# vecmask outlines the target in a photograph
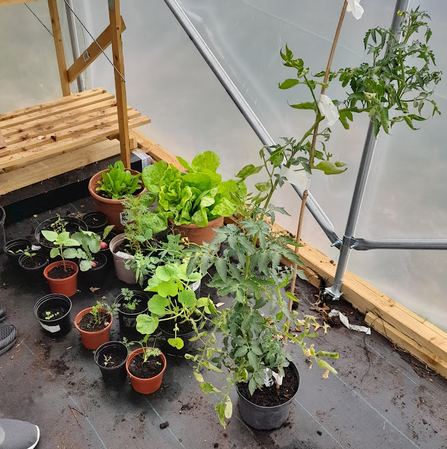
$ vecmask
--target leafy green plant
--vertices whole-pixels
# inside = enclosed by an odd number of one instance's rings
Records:
[[[328,73],[327,82],[320,80],[325,76],[325,72],[318,72],[313,77],[301,58],[296,58],[288,46],[280,53],[284,65],[296,71],[295,77],[287,79],[278,85],[282,89],[290,89],[296,86],[305,86],[310,94],[309,100],[295,104],[290,104],[291,108],[314,111],[315,120],[299,140],[293,138],[285,139],[285,146],[276,146],[278,161],[281,151],[290,153],[283,165],[296,171],[303,170],[310,173],[312,169],[320,170],[327,174],[338,174],[346,170],[345,164],[340,161],[332,162],[332,155],[327,149],[325,144],[330,138],[330,128],[338,121],[348,130],[355,114],[367,113],[374,126],[375,137],[382,128],[387,135],[397,122],[404,122],[412,129],[416,129],[415,123],[427,120],[422,114],[426,104],[431,105],[431,115],[440,114],[435,101],[431,99],[434,86],[441,80],[441,72],[432,70],[435,63],[435,56],[427,44],[432,34],[427,22],[430,17],[418,8],[409,12],[398,12],[403,18],[400,28],[396,33],[379,27],[368,30],[364,39],[364,48],[372,58],[371,62],[361,64],[357,67],[349,67]],[[331,99],[324,95],[319,96],[316,92],[316,88],[327,88],[337,80],[348,95],[343,99]],[[324,130],[318,133],[318,126],[326,117],[327,121]],[[424,42],[419,41],[414,34],[424,32]],[[315,136],[320,142],[320,147],[316,149],[312,142]]]
[[[148,300],[148,314],[142,314],[137,317],[137,331],[147,336],[154,334],[160,324],[164,322],[171,322],[174,338],[169,338],[167,343],[178,349],[184,348],[184,341],[178,335],[180,324],[187,323],[199,334],[205,323],[205,314],[213,314],[217,311],[209,297],[197,298],[192,286],[201,280],[202,276],[199,272],[192,269],[188,270],[189,259],[181,263],[175,263],[171,262],[157,267],[152,277],[148,280],[148,284],[145,290],[156,293]]]
[[[110,305],[105,301],[96,301],[96,304],[92,308],[89,314],[93,317],[89,324],[89,327],[93,328],[100,325],[103,320],[105,314],[107,316],[112,316],[118,314],[118,305],[114,303],[114,304]]]
[[[105,228],[102,237],[91,231],[85,231],[81,229],[77,233],[72,234],[71,238],[78,242],[81,248],[73,249],[68,252],[70,258],[78,258],[81,260],[79,265],[81,271],[87,271],[96,266],[95,256],[101,249],[101,241],[104,240],[114,227],[114,225],[110,225]]]
[[[50,320],[54,318],[55,318],[60,315],[60,312],[58,311],[53,312],[51,311],[45,311],[45,314],[44,319],[46,320]]]
[[[71,258],[76,257],[77,251],[73,248],[80,245],[78,241],[70,237],[70,233],[64,230],[59,233],[55,231],[43,230],[41,232],[45,239],[52,243],[55,247],[51,249],[50,253],[50,257],[53,258],[60,256],[62,259],[65,272],[66,268],[65,258]]]
[[[140,174],[133,174],[128,170],[126,170],[122,161],[118,161],[113,165],[108,166],[108,172],[102,172],[102,180],[99,181],[96,190],[106,198],[115,199],[122,199],[133,194],[142,187]]]
[[[137,306],[140,302],[140,300],[134,296],[133,291],[127,288],[122,288],[121,291],[122,297],[122,301],[120,304],[121,307],[124,306],[130,311],[135,311]]]
[[[186,168],[188,172],[182,172],[171,164],[161,161],[144,168],[142,175],[145,186],[148,191],[155,195],[159,205],[154,212],[162,217],[167,227],[167,220],[171,219],[177,225],[188,224],[194,224],[201,227],[207,226],[208,222],[219,217],[228,217],[235,213],[237,208],[237,198],[243,198],[246,192],[245,185],[234,180],[222,181],[222,177],[217,172],[220,162],[219,157],[213,152],[207,151],[197,155],[190,164],[180,157],[177,158],[182,166]]]

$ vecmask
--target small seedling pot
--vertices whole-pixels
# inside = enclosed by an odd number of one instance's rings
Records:
[[[34,306],[34,312],[43,329],[46,334],[52,337],[60,337],[67,334],[71,330],[72,324],[70,314],[72,307],[72,303],[69,297],[61,294],[49,294],[39,299]],[[49,319],[45,318],[47,310],[56,316]]]
[[[79,332],[81,336],[81,341],[84,346],[88,349],[95,350],[104,343],[110,341],[110,332],[113,321],[113,316],[110,316],[110,321],[107,327],[101,330],[92,332],[81,329],[78,325],[81,320],[83,316],[91,312],[92,307],[80,311],[76,316],[74,320],[75,327]],[[101,308],[100,310],[107,313],[106,309]]]
[[[15,239],[7,242],[5,246],[5,252],[11,265],[16,268],[20,267],[18,261],[24,250],[30,250],[32,245],[31,241],[27,239]]]
[[[79,275],[80,283],[86,286],[93,287],[98,287],[103,285],[106,279],[107,271],[107,256],[101,252],[97,252],[94,256],[97,265],[95,268],[91,268],[87,271],[79,271]]]
[[[125,265],[127,260],[134,256],[125,257],[120,254],[115,252],[117,247],[123,242],[125,237],[124,234],[117,234],[110,242],[110,250],[113,257],[116,275],[118,279],[128,284],[136,284],[136,276],[135,271],[131,269],[127,269]]]
[[[129,370],[130,363],[134,357],[143,352],[143,348],[138,348],[131,353],[128,358],[126,364],[126,369],[131,379],[131,384],[134,390],[140,393],[145,394],[149,394],[153,393],[158,390],[161,386],[163,375],[166,368],[167,364],[165,356],[161,352],[160,356],[162,360],[164,365],[162,370],[159,374],[154,377],[145,379],[134,376]]]
[[[26,277],[27,281],[31,283],[36,283],[41,281],[44,279],[43,272],[45,268],[49,263],[48,255],[42,251],[31,251],[34,255],[31,257],[26,254],[22,254],[19,258],[18,263],[23,272]]]
[[[121,293],[116,297],[116,301],[119,305],[118,313],[120,329],[124,334],[136,334],[136,324],[137,316],[143,313],[146,313],[148,309],[148,305],[149,295],[144,292],[140,291],[132,290],[132,295],[140,301],[135,311],[131,312],[123,307],[124,303],[123,299],[124,297]]]
[[[255,404],[246,398],[239,392],[238,386],[236,383],[236,390],[239,397],[239,410],[243,421],[251,427],[258,430],[269,430],[276,429],[282,426],[287,419],[289,414],[290,406],[298,391],[298,389],[292,397],[285,403],[271,407],[262,406]],[[292,363],[289,365],[297,379],[299,389],[299,374],[295,364]]]
[[[128,356],[128,349],[123,343],[115,341],[110,341],[102,344],[95,352],[94,359],[101,372],[104,382],[110,385],[120,385],[127,379],[126,363]],[[108,357],[113,357],[113,362],[107,362]]]
[[[104,230],[108,223],[108,218],[106,214],[98,211],[93,211],[95,212],[90,212],[85,214],[82,219],[88,227],[89,231],[92,231],[100,235]]]
[[[77,279],[79,268],[77,264],[71,261],[65,261],[66,266],[73,268],[75,272],[70,276],[62,279],[58,279],[50,277],[50,273],[52,269],[59,266],[63,266],[64,262],[62,261],[57,261],[50,264],[45,268],[43,273],[49,284],[52,293],[59,293],[68,296],[74,295],[77,291]]]

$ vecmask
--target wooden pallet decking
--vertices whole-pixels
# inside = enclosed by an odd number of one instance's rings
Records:
[[[120,153],[120,146],[110,140],[118,136],[119,129],[116,98],[101,87],[87,91],[74,94],[33,106],[0,115],[0,127],[7,147],[0,149],[0,194],[4,194],[35,183]],[[128,107],[129,128],[134,128],[151,122],[149,118],[144,116],[138,111]],[[136,139],[131,139],[131,149],[136,148]]]

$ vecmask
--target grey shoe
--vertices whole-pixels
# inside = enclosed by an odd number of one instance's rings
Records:
[[[6,317],[6,309],[2,307],[0,307],[0,322],[4,321]]]
[[[0,355],[8,351],[15,343],[17,339],[17,332],[16,328],[12,325],[0,324]],[[3,447],[0,448],[3,449]]]
[[[0,419],[0,445],[1,449],[33,449],[37,446],[40,436],[40,431],[39,427],[30,423],[24,421],[9,419]]]

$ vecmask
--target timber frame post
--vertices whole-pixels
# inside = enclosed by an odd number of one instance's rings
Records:
[[[112,47],[115,85],[117,104],[119,131],[119,137],[121,149],[121,159],[126,169],[130,169],[130,154],[129,133],[127,109],[127,99],[124,72],[124,63],[122,43],[120,28],[121,28],[120,4],[119,0],[108,0],[109,9],[110,25],[112,41]]]

